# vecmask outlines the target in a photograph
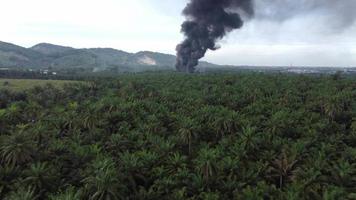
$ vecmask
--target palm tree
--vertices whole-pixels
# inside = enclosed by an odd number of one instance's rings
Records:
[[[0,144],[1,144],[0,149],[0,156],[3,160],[3,162],[9,165],[15,165],[24,163],[28,161],[32,160],[35,151],[34,148],[34,143],[32,139],[31,139],[29,135],[21,131],[13,133],[11,135],[7,136],[2,136]]]
[[[199,199],[210,200],[217,200],[221,199],[221,197],[219,193],[217,192],[203,192],[199,195]]]
[[[241,135],[241,139],[243,147],[247,150],[251,149],[249,148],[254,148],[256,145],[256,128],[254,127],[246,126],[248,127],[243,127]]]
[[[38,194],[42,196],[45,192],[50,190],[53,186],[53,184],[56,184],[55,177],[57,177],[53,174],[52,169],[54,168],[53,166],[49,166],[47,163],[43,162],[44,163],[36,162],[38,163],[31,164],[29,168],[30,169],[25,170],[24,173],[26,176],[23,181],[26,184],[37,191],[38,191]]]
[[[32,130],[33,135],[36,141],[37,141],[36,144],[37,148],[41,149],[42,148],[46,147],[46,144],[47,146],[50,138],[50,135],[48,130],[45,129],[47,128],[46,126],[43,122],[39,122],[35,124]]]
[[[123,199],[124,191],[124,186],[120,182],[120,177],[114,163],[111,159],[107,158],[98,158],[93,164],[91,173],[82,181],[85,185],[85,189],[87,192],[87,198],[91,200],[112,200]]]
[[[145,178],[142,174],[143,172],[139,170],[144,166],[144,165],[140,158],[134,154],[127,151],[125,152],[120,154],[120,163],[121,163],[128,183],[126,184],[129,189],[130,190],[131,190],[136,194],[138,193],[137,188],[137,183],[138,181],[142,182],[146,182]]]
[[[327,200],[344,199],[353,199],[351,198],[347,198],[347,192],[341,187],[334,186],[330,186],[326,188],[327,189],[323,191],[322,199]]]
[[[41,110],[41,106],[36,103],[36,102],[31,101],[26,105],[25,110],[23,114],[27,117],[26,118],[28,122],[32,122],[32,123],[36,122],[39,114],[40,114]]]
[[[12,103],[6,110],[4,114],[5,118],[7,119],[10,124],[16,124],[21,122],[23,117],[22,115],[22,111],[21,106],[19,103]]]
[[[353,189],[353,190],[356,189],[355,184],[356,186],[356,164],[354,163],[350,163],[349,161],[342,159],[340,159],[332,166],[331,171],[330,170],[332,176],[331,176],[333,183],[341,187]]]
[[[49,200],[77,200],[82,199],[82,192],[81,190],[76,188],[72,186],[69,186],[65,191],[54,195],[50,195],[49,198]]]
[[[141,124],[141,129],[145,132],[154,134],[155,133],[159,133],[161,131],[162,125],[160,120],[154,115],[151,115],[146,117],[145,122],[144,124]]]
[[[86,113],[85,113],[82,120],[83,128],[88,129],[86,130],[91,130],[95,129],[98,124],[99,120],[97,114],[95,112],[91,111]]]
[[[181,119],[180,119],[178,132],[179,136],[184,143],[188,145],[188,150],[189,156],[191,153],[192,141],[197,137],[197,133],[199,129],[198,125],[196,125],[195,121],[190,118],[183,118]]]
[[[2,133],[3,135],[7,129],[8,131],[9,123],[8,125],[8,120],[6,116],[6,109],[0,109],[0,137]]]
[[[199,151],[198,156],[195,160],[197,170],[203,175],[206,181],[207,181],[212,177],[215,175],[219,156],[219,152],[217,149],[207,148],[205,147]]]
[[[334,120],[337,114],[341,112],[342,110],[342,103],[338,101],[337,97],[330,97],[327,101],[323,106],[324,113],[328,116],[330,120]]]
[[[263,181],[259,182],[258,182],[256,186],[247,185],[242,191],[242,192],[238,190],[234,191],[235,200],[236,199],[269,199],[269,198],[274,195],[270,194],[276,189],[272,186],[268,185]]]
[[[171,174],[174,174],[181,169],[185,169],[186,167],[187,156],[183,156],[178,153],[175,153],[169,157],[167,163],[168,167],[167,165],[168,172]]]
[[[282,199],[294,200],[298,200],[302,199],[302,197],[304,185],[297,182],[295,182],[289,185],[289,186],[285,188],[285,190],[281,196],[282,196]]]
[[[17,167],[13,167],[9,165],[3,165],[5,166],[0,165],[0,198],[4,197],[3,196],[3,194],[8,193],[6,192],[11,191],[13,183],[15,183],[19,176],[20,176],[20,171],[21,173],[20,167],[16,166]]]
[[[296,159],[296,155],[288,155],[284,150],[279,158],[280,159],[275,159],[271,164],[270,168],[268,170],[271,175],[269,175],[273,178],[278,178],[279,180],[279,188],[283,188],[283,187],[287,181],[289,181],[294,180],[296,173],[298,170],[297,166],[298,160]]]
[[[236,129],[237,123],[236,125],[237,113],[229,111],[230,110],[224,109],[222,110],[221,110],[212,122],[211,124],[213,128],[220,137],[222,137],[226,134],[232,134]]]
[[[30,187],[27,188],[21,187],[16,190],[9,193],[5,198],[5,200],[37,200],[38,198],[38,197],[35,192],[35,190]]]

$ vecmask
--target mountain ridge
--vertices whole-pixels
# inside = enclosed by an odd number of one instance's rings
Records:
[[[130,53],[125,51],[112,48],[76,48],[47,43],[40,43],[28,48],[23,47],[10,43],[0,41],[0,68],[33,68],[40,69],[51,68],[55,69],[76,68],[84,68],[89,70],[98,71],[113,69],[120,71],[141,70],[156,68],[161,69],[174,69],[176,58],[174,55],[150,51],[141,51],[134,53]],[[200,67],[207,67],[218,66],[207,62],[201,62]]]

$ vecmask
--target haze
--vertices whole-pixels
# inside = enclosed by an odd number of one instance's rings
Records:
[[[66,0],[34,0],[30,1],[22,0],[0,0],[2,9],[0,13],[0,23],[2,27],[0,34],[0,40],[28,47],[41,42],[45,42],[76,47],[109,47],[134,52],[146,50],[175,54],[175,46],[184,38],[180,32],[180,26],[184,19],[180,12],[188,1],[138,0],[78,0],[74,1]],[[259,12],[254,19],[247,21],[242,29],[235,31],[219,43],[223,47],[217,51],[208,53],[204,60],[219,64],[243,65],[284,66],[356,66],[356,25],[354,20],[333,17],[339,13],[349,10],[353,11],[350,6],[343,8],[324,9],[311,12],[298,12],[288,15],[282,19],[277,18],[282,14],[270,13],[264,4],[265,0],[259,0]],[[325,1],[327,5],[331,1]]]

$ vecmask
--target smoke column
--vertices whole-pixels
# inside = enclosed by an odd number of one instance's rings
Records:
[[[204,57],[207,50],[214,50],[218,49],[216,42],[223,38],[226,34],[235,29],[240,29],[243,25],[243,21],[241,16],[253,17],[258,21],[262,20],[265,21],[284,22],[294,18],[311,14],[317,14],[326,19],[322,24],[335,32],[341,31],[355,24],[356,18],[356,0],[190,0],[183,12],[187,19],[182,25],[182,31],[185,36],[185,40],[176,47],[177,55],[177,60],[176,67],[179,72],[194,72],[200,58]]]
[[[240,29],[243,25],[241,14],[245,14],[247,16],[251,16],[254,14],[252,0],[191,0],[183,11],[183,14],[188,18],[182,25],[182,31],[186,38],[183,42],[176,47],[177,55],[177,60],[176,67],[178,71],[191,73],[195,71],[195,66],[197,66],[199,61],[205,54],[209,50],[217,50],[216,42],[224,37],[229,32],[235,29]]]

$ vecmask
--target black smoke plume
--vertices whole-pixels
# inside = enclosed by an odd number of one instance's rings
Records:
[[[229,32],[235,29],[241,28],[243,25],[243,21],[241,15],[252,16],[254,12],[253,9],[252,0],[191,0],[183,11],[183,14],[188,18],[182,25],[182,31],[186,38],[183,42],[176,47],[177,55],[177,60],[176,67],[178,71],[191,73],[195,71],[195,66],[197,66],[199,61],[205,54],[209,50],[215,50],[218,48],[216,42],[224,37]]]

